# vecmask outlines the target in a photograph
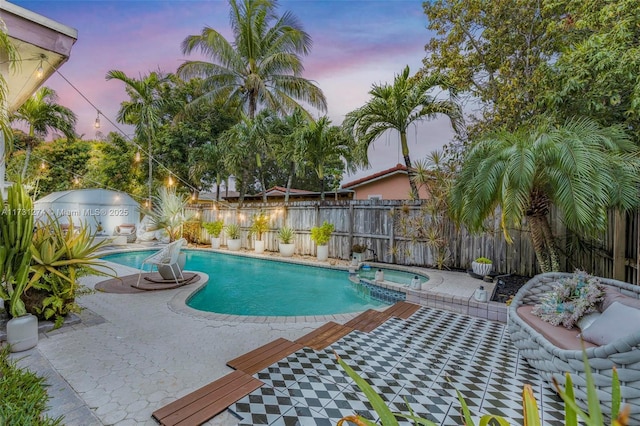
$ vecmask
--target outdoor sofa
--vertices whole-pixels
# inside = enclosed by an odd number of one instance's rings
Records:
[[[613,340],[600,345],[582,340],[580,328],[566,329],[561,325],[555,326],[530,313],[534,305],[541,302],[545,294],[553,290],[554,283],[563,278],[573,276],[568,273],[546,273],[535,276],[518,291],[508,309],[508,327],[512,341],[529,364],[537,370],[541,376],[553,386],[552,381],[553,376],[564,388],[565,382],[565,373],[569,371],[573,382],[576,398],[582,407],[586,407],[586,386],[582,347],[584,346],[605,415],[609,415],[612,401],[611,383],[613,367],[617,369],[620,381],[623,404],[627,404],[631,407],[632,424],[640,424],[640,286],[610,279],[600,278],[600,282],[606,286],[605,299],[598,308],[602,313],[598,318],[602,319],[597,328],[606,331],[603,340]],[[623,304],[623,320],[618,319],[613,325],[606,322],[615,317],[608,314],[605,321],[605,314],[616,301],[615,308]],[[588,326],[583,333],[587,334]],[[632,328],[631,334],[626,332]]]

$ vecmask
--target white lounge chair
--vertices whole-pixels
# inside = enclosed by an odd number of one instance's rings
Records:
[[[147,264],[151,265],[151,271],[152,273],[154,264],[158,268],[161,266],[167,266],[171,271],[171,273],[177,284],[179,285],[178,276],[184,281],[184,277],[182,271],[178,264],[178,258],[182,247],[187,241],[183,238],[171,243],[152,255],[144,259],[141,265],[138,280],[136,286],[139,286],[144,265]]]

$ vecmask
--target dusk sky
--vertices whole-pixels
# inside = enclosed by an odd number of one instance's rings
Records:
[[[198,58],[181,54],[180,45],[187,35],[197,34],[206,26],[213,27],[230,40],[228,1],[219,0],[199,1],[189,0],[157,1],[13,1],[13,3],[78,30],[78,40],[74,46],[69,60],[59,71],[69,80],[107,117],[114,122],[121,101],[128,99],[122,81],[105,81],[105,74],[112,69],[121,70],[131,77],[137,77],[159,69],[165,72],[174,72],[183,61]],[[418,70],[425,55],[424,47],[430,36],[420,0],[353,1],[303,0],[279,1],[279,13],[289,10],[296,15],[313,40],[312,52],[304,60],[304,77],[316,82],[328,99],[328,115],[336,125],[341,124],[346,113],[363,105],[369,98],[368,92],[373,83],[392,82],[394,76],[409,64],[413,73]],[[45,84],[58,92],[59,103],[72,109],[78,116],[78,133],[90,139],[96,135],[93,125],[97,112],[59,76],[54,74]],[[419,159],[450,141],[452,134],[447,120],[435,120],[420,125],[408,134],[412,159]],[[397,133],[391,133],[375,143],[370,150],[371,168],[345,178],[346,182],[402,163]],[[105,134],[116,129],[103,118],[100,131]],[[132,127],[117,125],[127,133],[133,133]]]

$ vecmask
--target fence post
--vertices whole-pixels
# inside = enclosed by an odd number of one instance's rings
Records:
[[[626,253],[626,214],[618,210],[614,211],[613,250],[613,278],[621,281],[625,281]]]
[[[389,234],[389,247],[391,255],[391,263],[396,264],[396,251],[394,246],[395,242],[395,207],[392,206],[390,209],[391,220]]]

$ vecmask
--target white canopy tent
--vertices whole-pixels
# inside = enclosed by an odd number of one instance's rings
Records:
[[[37,218],[45,218],[47,213],[60,219],[60,223],[68,223],[70,216],[75,223],[81,221],[90,225],[94,234],[103,233],[107,235],[112,235],[116,226],[124,224],[133,224],[138,226],[140,219],[140,205],[127,193],[103,189],[78,189],[51,193],[38,200],[34,204],[34,212]]]

